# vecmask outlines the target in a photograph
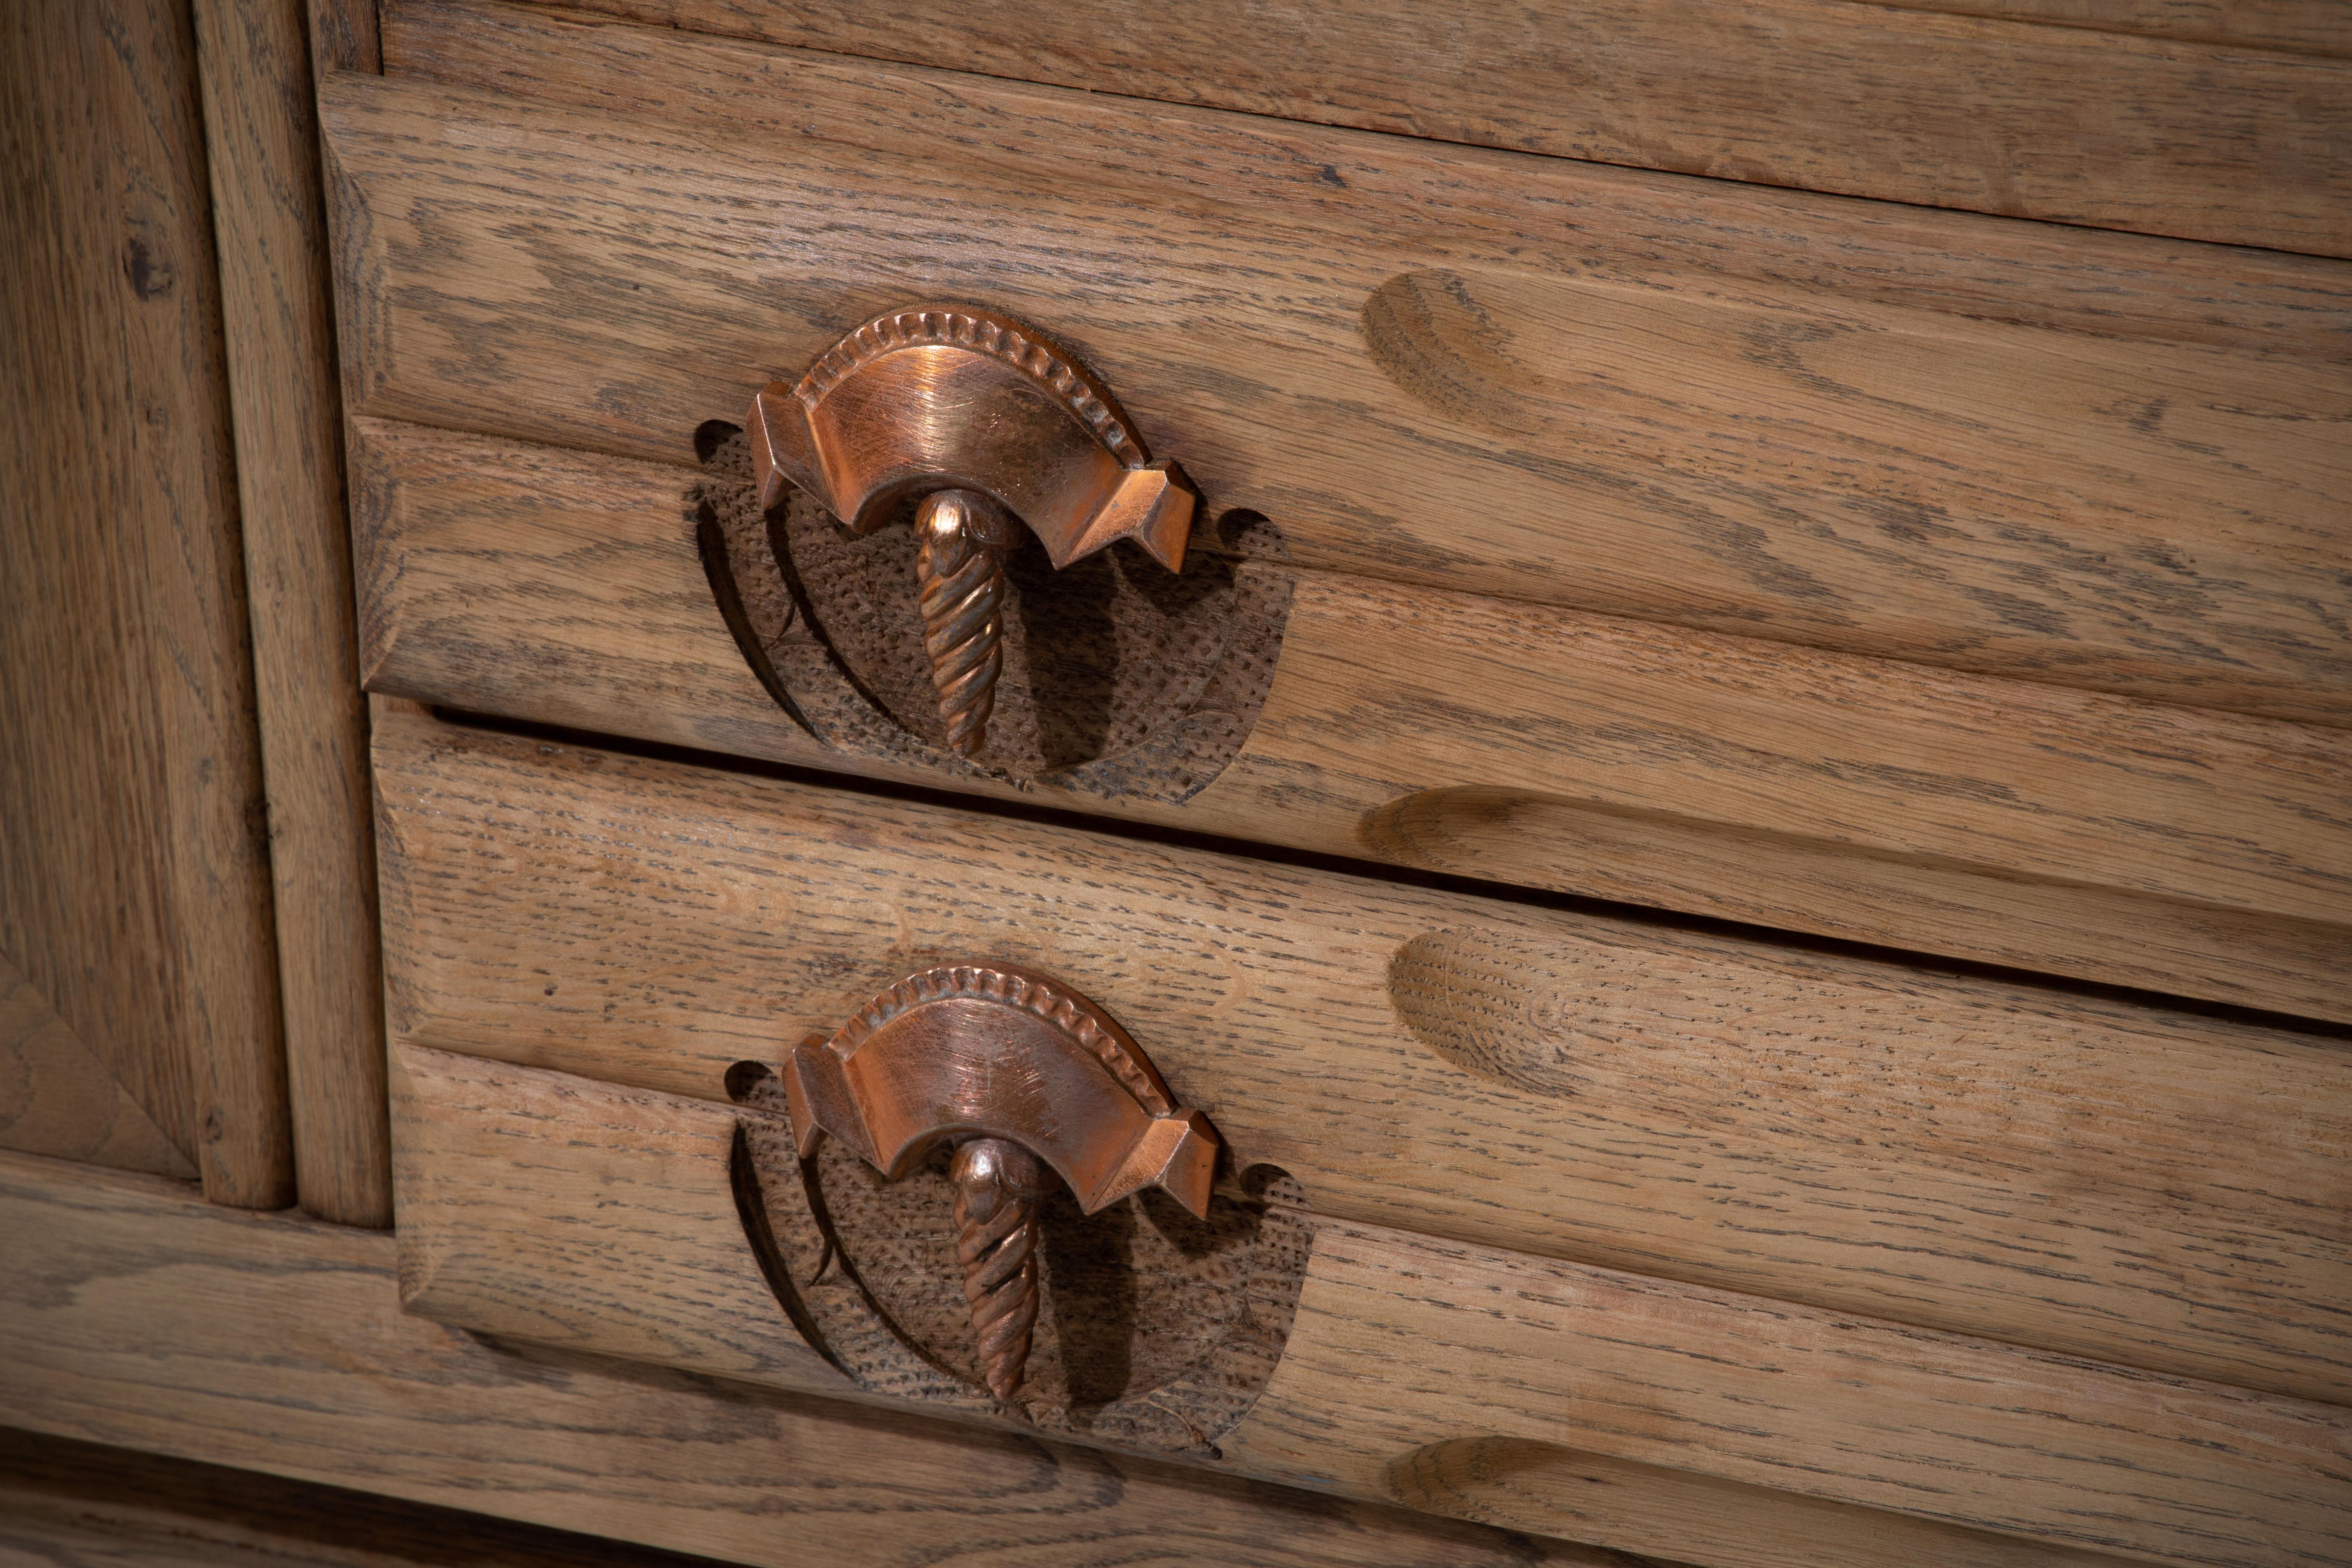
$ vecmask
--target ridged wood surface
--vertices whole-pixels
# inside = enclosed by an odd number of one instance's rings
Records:
[[[307,1211],[341,1223],[389,1226],[390,1205],[364,707],[359,681],[321,170],[303,0],[200,0],[194,8],[221,291],[258,729],[268,806],[273,901],[297,1194]]]
[[[402,1311],[392,1237],[289,1215],[248,1216],[208,1206],[180,1184],[0,1153],[0,1424],[432,1503],[761,1568],[797,1568],[814,1560],[910,1568],[1104,1568],[1151,1560],[1288,1568],[1529,1564],[1615,1568],[1622,1560],[1568,1544],[1112,1455],[636,1364],[496,1344]],[[491,1561],[478,1539],[466,1561]]]
[[[1055,803],[1244,837],[2327,1017],[2352,1018],[2345,797],[2352,745],[2341,732],[1803,650],[1529,605],[1302,571],[1269,699],[1240,757],[1213,784],[1181,805],[1062,793]],[[867,773],[887,765],[822,746],[768,698],[717,613],[683,501],[688,470],[362,419],[356,452],[365,677],[378,691],[599,731]],[[951,788],[986,788],[975,775],[923,774]]]
[[[654,23],[1080,88],[1617,163],[2030,217],[2343,255],[2352,250],[2352,185],[2343,156],[2352,116],[2352,74],[2339,59],[2189,42],[2201,31],[2254,42],[2274,34],[2339,55],[2352,51],[2352,24],[2312,7],[2262,6],[2245,27],[2165,26],[2153,6],[2086,6],[2095,19],[2142,17],[2168,37],[2032,23],[2033,7],[1993,5],[1899,8],[1830,0],[1552,0],[1538,5],[1484,0],[1432,9],[1376,0],[1305,10],[1220,0],[1140,12],[1102,0],[1017,0],[979,11],[941,0],[879,11],[837,0],[589,0],[583,8]]]
[[[2331,1563],[2352,1546],[2352,1476],[2343,1450],[2352,1420],[2345,1408],[2280,1399],[1607,1270],[1321,1216],[1282,1363],[1251,1412],[1219,1441],[1223,1464],[1247,1474],[1312,1481],[1360,1496],[1387,1494],[1393,1466],[1436,1442],[1487,1436],[1566,1444],[1609,1458],[2074,1547],[2098,1546],[2159,1560],[2231,1564]],[[747,1375],[740,1342],[790,1331],[779,1308],[745,1319],[726,1310],[763,1287],[748,1245],[740,1253],[731,1291],[704,1278],[740,1229],[724,1167],[733,1110],[396,1045],[395,1156],[408,1302],[429,1315],[499,1332]]]
[[[340,268],[361,411],[677,462],[704,419],[742,419],[750,396],[879,310],[941,296],[1014,311],[1070,342],[1216,506],[1265,512],[1304,564],[2210,707],[2352,724],[2352,668],[2338,620],[2352,280],[2346,265],[1675,180],[622,27],[568,25],[509,6],[395,8],[387,31],[394,70],[450,79],[331,83],[326,110],[350,216]]]
[[[1319,1213],[2352,1405],[2352,1238],[2345,1231],[2352,1057],[2341,1042],[2053,992],[1131,841],[1055,826],[468,731],[388,710],[377,718],[390,1016],[398,1038],[715,1101],[735,1060],[778,1062],[804,1034],[829,1034],[875,994],[932,963],[993,958],[1058,974],[1120,1018],[1166,1074],[1179,1100],[1212,1115],[1240,1164],[1271,1162],[1300,1179]]]

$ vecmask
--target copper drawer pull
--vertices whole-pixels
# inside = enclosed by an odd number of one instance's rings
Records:
[[[893,1181],[906,1175],[940,1142],[952,1142],[958,1257],[989,1391],[1009,1405],[1022,1383],[1038,1304],[1038,1203],[1064,1181],[1089,1215],[1150,1184],[1162,1187],[1197,1217],[1206,1218],[1220,1139],[1203,1114],[1179,1107],[1151,1061],[1109,1015],[1057,979],[1008,964],[962,963],[925,969],[877,995],[831,1037],[811,1036],[796,1048],[783,1075],[795,1144],[805,1161],[824,1132],[839,1139]]]
[[[775,507],[787,482],[805,491],[859,534],[874,531],[915,508],[925,642],[951,749],[968,758],[982,749],[1002,663],[1003,562],[1024,523],[1058,569],[1130,537],[1171,572],[1181,570],[1197,496],[1176,463],[1151,461],[1139,436],[1110,395],[1073,356],[1020,321],[987,310],[925,306],[885,312],[840,340],[795,383],[773,382],[755,396],[747,426],[761,506]]]

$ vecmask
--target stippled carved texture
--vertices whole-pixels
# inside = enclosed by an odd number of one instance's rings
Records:
[[[1220,1191],[1202,1222],[1158,1192],[1139,1193],[1087,1217],[1065,1188],[1043,1202],[1040,1306],[1018,1404],[1037,1427],[1150,1450],[1209,1454],[1254,1405],[1283,1355],[1313,1239],[1297,1183],[1270,1165],[1244,1172],[1241,1196]],[[943,1146],[907,1178],[892,1183],[831,1138],[804,1163],[796,1156],[779,1081],[747,1063],[729,1076],[741,1115],[736,1184],[747,1226],[780,1299],[804,1336],[864,1389],[982,1415],[1004,1412],[985,1390],[958,1256],[950,1150]]]
[[[715,421],[699,433],[706,477],[688,495],[715,595],[747,658],[772,695],[820,740],[843,752],[1089,795],[1183,801],[1205,787],[1239,754],[1269,689],[1293,594],[1278,532],[1254,514],[1230,513],[1197,534],[1184,573],[1171,575],[1134,548],[1114,548],[1055,572],[1038,542],[1026,535],[1007,559],[1002,671],[983,752],[969,761],[952,752],[923,642],[914,530],[897,523],[857,536],[797,491],[771,515],[759,511],[742,433]]]

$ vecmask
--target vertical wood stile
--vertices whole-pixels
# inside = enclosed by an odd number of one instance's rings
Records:
[[[303,0],[197,0],[194,9],[203,84],[249,600],[257,714],[268,795],[297,1188],[301,1206],[324,1219],[383,1227],[392,1219],[365,713],[358,673],[322,182]]]

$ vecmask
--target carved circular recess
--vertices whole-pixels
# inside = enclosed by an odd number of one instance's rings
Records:
[[[1006,562],[1003,668],[983,752],[968,761],[950,751],[922,637],[912,500],[903,519],[859,536],[797,490],[766,514],[758,508],[747,443],[737,426],[712,421],[697,434],[705,476],[687,497],[714,595],[747,661],[776,700],[822,742],[846,752],[1087,794],[1181,801],[1206,787],[1240,752],[1269,689],[1293,594],[1278,532],[1254,513],[1230,513],[1195,532],[1182,574],[1169,574],[1132,544],[1119,544],[1056,572],[1026,530]]]
[[[1246,1415],[1281,1361],[1313,1240],[1297,1184],[1270,1165],[1244,1171],[1237,1193],[1217,1192],[1203,1220],[1150,1188],[1086,1216],[1065,1188],[1043,1205],[1041,1301],[1018,1414],[1039,1428],[1150,1450],[1215,1457],[1217,1441]],[[747,1232],[782,1304],[803,1336],[863,1389],[980,1414],[1010,1414],[985,1389],[955,1247],[950,1151],[943,1145],[909,1175],[892,1183],[836,1140],[824,1138],[806,1163],[796,1157],[781,1082],[761,1065],[742,1062],[728,1077],[740,1113],[734,1182]]]

